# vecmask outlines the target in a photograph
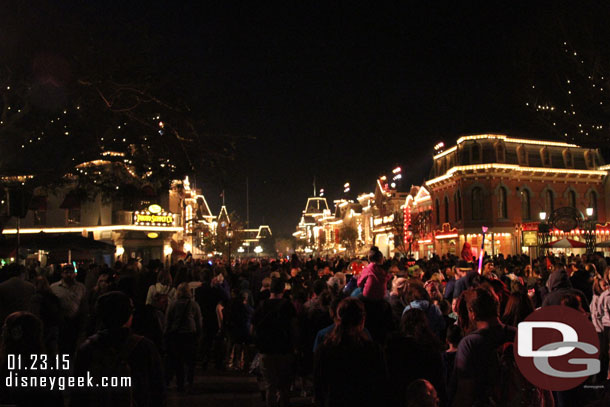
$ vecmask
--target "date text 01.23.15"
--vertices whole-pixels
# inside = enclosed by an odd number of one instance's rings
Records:
[[[59,370],[66,371],[70,369],[70,356],[67,354],[58,354],[53,356],[49,356],[45,354],[38,354],[24,355],[8,354],[8,369],[12,371],[34,370],[43,371],[47,371],[52,370],[57,371]]]

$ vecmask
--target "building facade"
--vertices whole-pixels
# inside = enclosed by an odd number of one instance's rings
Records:
[[[608,188],[608,171],[598,150],[584,148],[568,143],[512,138],[499,134],[484,134],[461,137],[453,147],[434,155],[430,178],[425,184],[431,199],[434,248],[438,254],[450,253],[458,255],[465,242],[470,242],[476,253],[482,246],[482,227],[488,228],[484,246],[487,253],[502,254],[531,253],[522,238],[524,229],[537,229],[541,213],[549,217],[559,208],[573,208],[585,218],[586,208],[591,208],[596,225],[596,233],[602,241],[607,238]],[[576,240],[583,240],[582,231],[576,228],[564,234]],[[559,236],[565,232],[555,230],[551,232]]]

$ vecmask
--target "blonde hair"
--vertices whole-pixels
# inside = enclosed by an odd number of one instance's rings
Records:
[[[392,282],[391,294],[396,295],[401,295],[405,293],[406,291],[408,279],[401,277],[397,277],[399,278],[395,278]]]

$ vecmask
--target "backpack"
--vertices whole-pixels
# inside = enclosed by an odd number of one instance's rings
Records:
[[[98,346],[93,352],[91,361],[90,372],[96,383],[100,383],[103,376],[110,377],[117,377],[120,383],[122,377],[131,377],[131,386],[118,388],[99,388],[100,391],[96,393],[93,397],[89,398],[91,406],[126,407],[136,407],[137,404],[133,396],[134,376],[133,378],[134,371],[129,362],[129,358],[132,352],[144,337],[130,333],[126,341],[120,349],[112,347],[104,347]],[[95,335],[95,339],[99,339],[99,335]]]
[[[169,302],[169,297],[167,293],[156,292],[153,297],[153,301],[152,304],[154,307],[164,311],[166,310]]]
[[[169,303],[169,293],[171,289],[170,287],[166,287],[161,291],[157,291],[157,286],[153,286],[155,290],[153,297],[152,305],[157,308],[165,312]]]
[[[548,401],[552,399],[552,394],[548,391],[538,388],[526,379],[519,370],[514,357],[514,342],[505,342],[496,349],[496,359],[499,375],[494,378],[494,384],[489,402],[489,406],[516,407],[545,407],[554,405]]]

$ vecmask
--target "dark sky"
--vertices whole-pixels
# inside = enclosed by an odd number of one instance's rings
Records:
[[[166,77],[176,77],[176,85],[213,130],[238,137],[238,158],[225,180],[219,183],[210,173],[195,176],[214,212],[219,210],[221,189],[225,188],[228,207],[245,219],[246,176],[250,181],[251,225],[267,222],[278,235],[292,233],[308,196],[312,194],[314,176],[331,201],[341,196],[345,181],[351,182],[353,195],[373,190],[376,178],[399,164],[404,170],[403,188],[423,182],[431,165],[432,148],[438,141],[453,142],[463,133],[496,132],[543,137],[543,131],[524,106],[532,73],[539,72],[546,51],[560,47],[566,29],[556,22],[570,22],[578,13],[555,2],[466,2],[444,1],[395,2],[361,7],[358,2],[300,1],[265,6],[253,1],[238,5],[227,2],[104,2],[94,4],[85,1],[63,6],[54,19],[63,12],[79,15],[82,5],[89,3],[82,19],[97,18],[112,29],[114,22],[141,25],[156,35],[160,69]]]

